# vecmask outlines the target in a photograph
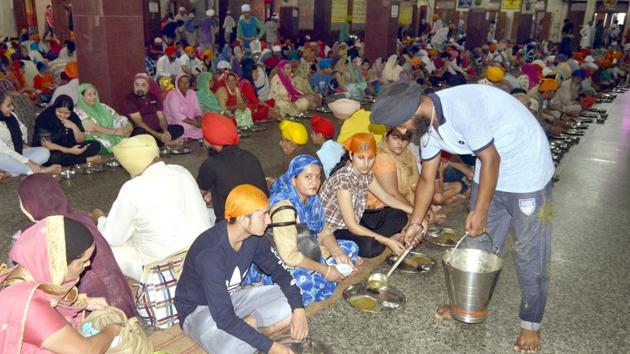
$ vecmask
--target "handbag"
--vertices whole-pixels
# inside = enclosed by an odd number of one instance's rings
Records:
[[[162,260],[151,263],[145,265],[143,279],[139,282],[138,289],[135,300],[137,314],[143,321],[149,325],[163,329],[170,328],[179,322],[176,309],[174,305],[175,294],[177,283],[181,274],[188,248],[174,253]]]
[[[360,223],[371,230],[377,230],[381,228],[385,223],[385,208],[379,208],[377,209],[366,209],[361,219]]]
[[[83,330],[86,323],[90,327],[97,330],[101,330],[110,324],[116,324],[121,326],[121,330],[109,349],[104,353],[109,354],[149,354],[153,353],[153,346],[145,334],[138,322],[137,318],[128,319],[123,311],[114,307],[109,307],[105,309],[92,312],[79,326],[79,331],[85,336],[89,335]]]
[[[297,248],[303,255],[317,262],[320,262],[322,256],[320,246],[316,235],[309,229],[307,224],[297,222],[297,211],[293,206],[288,205],[279,207],[272,212],[271,219],[278,212],[284,210],[293,210],[296,218],[292,221],[273,223],[270,224],[265,234],[275,249],[275,243],[273,237],[273,228],[278,227],[295,226],[297,231]]]

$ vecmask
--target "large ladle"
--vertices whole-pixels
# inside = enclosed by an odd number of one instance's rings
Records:
[[[398,258],[387,273],[388,274],[379,273],[375,273],[371,275],[368,279],[368,288],[373,290],[377,290],[386,286],[388,281],[388,278],[411,251],[412,247],[406,248],[402,254]]]

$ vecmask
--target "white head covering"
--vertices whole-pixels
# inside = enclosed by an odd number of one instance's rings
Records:
[[[161,38],[160,37],[156,37],[154,40],[154,43],[157,44],[161,44],[163,42]]]
[[[261,52],[261,42],[257,39],[252,41],[251,40],[249,47],[250,45],[250,50],[253,52]]]
[[[184,11],[185,13],[186,9],[186,8],[182,6],[180,6],[178,10],[178,12],[182,12]]]
[[[254,81],[259,99],[263,101],[269,99],[271,93],[271,89],[267,74],[265,72],[260,66],[255,69],[258,71],[258,79]]]
[[[231,69],[231,66],[229,62],[222,60],[217,63],[217,69],[223,70],[224,69]]]
[[[213,17],[215,14],[215,10],[213,9],[209,9],[206,11],[206,15],[209,17]]]
[[[251,6],[249,4],[245,4],[241,6],[241,12],[250,12],[251,10]]]
[[[359,102],[348,98],[342,98],[328,104],[328,106],[332,112],[335,117],[341,120],[344,120],[348,118],[355,112],[360,109],[361,106]]]
[[[273,13],[271,17],[272,20],[279,20],[279,16],[278,13]]]
[[[398,63],[398,57],[396,54],[392,54],[388,59],[385,65],[384,69],[382,73],[381,80],[385,84],[398,82],[400,79],[400,73],[404,70]]]
[[[590,55],[588,55],[584,60],[585,63],[594,63],[595,61],[595,59]]]

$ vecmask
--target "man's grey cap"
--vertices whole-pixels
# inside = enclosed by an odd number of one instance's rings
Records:
[[[371,109],[370,120],[374,123],[383,124],[392,127],[399,126],[414,116],[421,102],[421,98],[423,91],[421,86],[414,82],[412,83],[397,83],[389,85],[379,94]]]

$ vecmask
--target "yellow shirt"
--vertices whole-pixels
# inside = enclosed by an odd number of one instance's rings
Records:
[[[383,125],[371,123],[369,118],[370,112],[363,109],[359,109],[343,122],[337,140],[341,144],[353,135],[362,132],[369,132],[373,133],[377,144],[381,141],[382,137],[386,132],[386,127]]]

